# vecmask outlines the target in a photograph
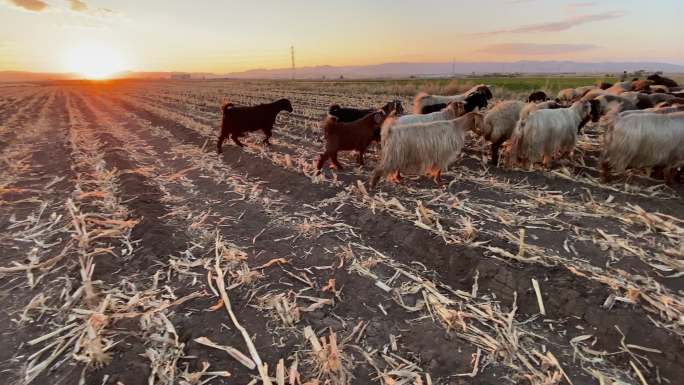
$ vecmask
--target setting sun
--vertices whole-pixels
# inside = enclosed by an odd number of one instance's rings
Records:
[[[127,63],[122,54],[112,47],[101,45],[91,44],[89,45],[83,45],[75,47],[67,52],[66,61],[66,66],[68,71],[76,73],[90,79],[103,79],[108,78],[117,73],[127,69]]]

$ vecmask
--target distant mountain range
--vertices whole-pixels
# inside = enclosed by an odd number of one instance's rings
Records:
[[[647,72],[662,71],[666,73],[684,73],[684,65],[653,62],[599,62],[545,61],[519,61],[515,62],[495,62],[389,63],[359,66],[318,66],[297,68],[294,75],[299,79],[336,79],[342,77],[349,79],[390,78],[423,77],[439,77],[457,75],[509,74],[513,73],[528,74],[611,74],[643,70]],[[179,79],[209,79],[224,78],[247,79],[288,79],[292,77],[292,71],[289,67],[278,69],[256,69],[240,72],[233,72],[224,74],[171,72],[124,72],[117,74],[115,78],[162,79],[174,78]],[[16,82],[79,79],[78,74],[66,73],[43,73],[16,71],[0,71],[0,82]]]
[[[405,63],[390,63],[360,66],[324,66],[306,67],[295,69],[296,77],[305,79],[328,78],[338,78],[342,76],[346,78],[394,78],[414,76],[419,77],[434,77],[455,75],[486,74],[500,73],[505,74],[515,73],[530,74],[597,73],[621,73],[625,71],[631,72],[642,70],[649,72],[660,71],[667,73],[684,73],[684,66],[666,63],[648,62],[609,62],[587,63],[567,61],[519,61],[517,62],[479,62]],[[226,77],[245,79],[257,78],[274,79],[284,79],[292,77],[292,70],[288,68],[279,69],[255,69],[242,72],[225,73]]]

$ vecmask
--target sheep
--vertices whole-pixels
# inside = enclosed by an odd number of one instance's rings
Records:
[[[633,80],[631,85],[631,89],[632,91],[643,92],[650,92],[650,87],[652,83],[652,81],[648,80]]]
[[[379,128],[386,116],[382,110],[378,110],[368,114],[364,117],[353,122],[341,122],[336,116],[328,116],[323,126],[325,138],[325,150],[318,160],[317,169],[319,174],[323,166],[329,158],[335,167],[339,170],[343,169],[337,158],[338,151],[358,151],[358,165],[364,166],[364,161],[363,157],[367,148],[374,139],[374,134],[377,128]]]
[[[557,98],[560,102],[567,103],[572,103],[578,99],[583,97],[588,93],[597,88],[594,86],[584,86],[576,88],[569,88],[559,91]]]
[[[463,104],[466,112],[471,112],[475,110],[475,108],[482,109],[486,108],[488,104],[488,100],[486,96],[482,93],[477,92],[471,94],[464,99]],[[422,114],[428,114],[441,111],[448,105],[444,103],[438,103],[440,104],[435,104],[424,106],[421,111]],[[454,101],[450,103],[454,103]]]
[[[465,103],[461,102],[450,102],[445,108],[440,111],[426,114],[414,114],[406,115],[387,120],[385,124],[391,123],[398,126],[410,124],[421,123],[444,120],[452,120],[466,113],[465,108]]]
[[[569,102],[574,100],[577,96],[577,91],[573,88],[566,88],[568,89],[564,89],[560,90],[556,98],[558,101],[563,102]]]
[[[484,119],[482,132],[475,131],[475,133],[482,136],[486,140],[491,142],[491,150],[492,154],[491,165],[498,165],[499,151],[502,143],[509,139],[520,117],[521,111],[526,107],[526,103],[519,101],[505,101],[496,104],[492,109],[487,112]],[[528,105],[536,106],[533,102]]]
[[[675,87],[679,87],[678,83],[670,78],[664,77],[658,74],[654,74],[652,75],[647,77],[647,79],[653,82],[653,85],[662,85],[670,88]]]
[[[596,86],[591,85],[589,86],[584,86],[576,88],[577,94],[578,92],[578,97],[582,97],[591,90],[596,89]]]
[[[615,115],[619,114],[622,116],[633,114],[656,113],[665,114],[684,111],[684,105],[674,104],[667,102],[660,103],[657,106],[645,109],[623,108],[619,102],[614,101],[603,106],[603,110],[608,112],[599,120],[602,126],[609,128],[614,123]]]
[[[684,105],[684,98],[679,98],[675,97],[675,98],[668,100],[664,102],[659,103],[658,106],[662,107],[667,106],[673,106],[680,105]]]
[[[454,101],[465,101],[470,96],[474,94],[479,94],[483,95],[485,100],[488,100],[492,98],[492,94],[490,88],[485,85],[481,84],[471,88],[471,89],[462,94],[450,96],[430,95],[423,92],[419,93],[414,97],[413,106],[413,114],[421,114],[433,112],[441,110],[447,104]],[[434,105],[443,105],[439,107],[429,107]],[[486,101],[484,104],[486,108]]]
[[[533,164],[542,159],[544,167],[550,166],[550,162],[557,153],[568,154],[573,153],[577,137],[577,132],[582,122],[590,116],[590,102],[577,101],[568,108],[536,110],[531,113],[526,120],[521,120],[515,129],[511,139],[511,144],[507,155],[508,163],[516,161],[526,165],[528,161]]]
[[[666,93],[666,94],[670,92],[670,88],[666,86],[662,85],[651,85],[650,88],[652,93]]]
[[[592,108],[591,112],[592,122],[598,122],[600,117],[609,112],[612,108],[616,108],[620,111],[636,110],[638,109],[636,101],[632,98],[618,95],[607,94],[598,97],[592,101]]]
[[[337,104],[332,104],[328,110],[328,114],[337,117],[339,122],[344,122],[349,123],[360,119],[366,116],[370,113],[376,111],[375,109],[367,109],[345,108],[341,107]],[[397,100],[389,101],[380,109],[387,115],[394,112],[398,115],[402,115],[404,111],[401,101]],[[379,142],[381,141],[379,127],[374,133],[374,141]]]
[[[618,95],[624,92],[627,92],[632,90],[632,82],[630,81],[622,81],[624,82],[620,82],[616,83],[611,87],[605,90],[606,92],[611,94]]]
[[[620,113],[614,112],[612,118],[612,122],[604,137],[604,149],[601,160],[602,177],[605,183],[609,182],[611,178],[611,172],[622,173],[628,168],[643,168],[650,167],[663,168],[666,184],[672,184],[678,168],[684,166],[684,112],[680,112],[665,114],[652,112],[648,113]]]
[[[676,98],[675,96],[664,93],[654,93],[647,96],[652,104],[656,105],[663,102],[671,100]]]
[[[232,103],[225,103],[221,109],[223,114],[221,132],[217,142],[217,153],[221,154],[223,141],[230,136],[234,143],[241,147],[245,146],[237,139],[250,131],[262,130],[266,136],[262,143],[270,145],[269,141],[277,115],[282,111],[293,112],[292,103],[286,99],[281,99],[271,103],[253,106],[237,107]]]
[[[549,99],[546,93],[542,91],[534,91],[536,92],[532,92],[528,97],[527,100],[528,104],[530,102],[534,103],[543,102]]]
[[[651,109],[643,110],[646,111],[651,111],[656,113],[667,114],[677,112],[684,112],[684,105],[682,104],[678,104],[674,105],[660,105]]]
[[[627,111],[619,112],[620,116],[624,116],[634,114],[644,114],[651,113],[668,114],[678,112],[684,112],[684,105],[668,105],[664,103],[655,107],[642,110],[631,110]]]
[[[585,101],[590,101],[600,96],[608,93],[605,90],[601,89],[595,89],[586,93],[580,100]]]
[[[483,125],[483,115],[476,112],[470,112],[456,119],[452,120],[413,124],[410,129],[387,124],[383,126],[383,138],[381,159],[374,171],[369,181],[370,188],[374,188],[379,179],[390,173],[403,172],[423,174],[429,172],[438,185],[441,181],[441,171],[445,169],[458,158],[463,148],[467,130],[481,130]]]
[[[651,100],[649,94],[638,92],[625,92],[619,95],[626,98],[630,98],[635,104],[637,109],[643,109],[650,108],[654,106],[654,104]]]
[[[393,113],[386,119],[381,130],[384,130],[384,126],[389,125],[393,125],[397,129],[409,128],[416,123],[425,123],[437,121],[452,120],[466,113],[465,110],[465,103],[461,102],[452,102],[440,111],[419,115],[421,114],[411,114],[398,117]],[[398,172],[391,177],[397,179],[401,178]]]
[[[521,111],[519,116],[519,120],[525,121],[531,112],[543,109],[556,109],[564,107],[556,101],[547,101],[540,103],[535,104],[533,103],[527,103]]]

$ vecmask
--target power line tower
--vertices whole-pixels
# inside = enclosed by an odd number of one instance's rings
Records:
[[[291,46],[290,48],[291,60],[291,77],[293,81],[295,78],[295,59],[294,46]]]

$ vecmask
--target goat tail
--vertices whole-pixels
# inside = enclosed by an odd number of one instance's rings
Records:
[[[380,128],[381,146],[384,147],[391,130],[392,127],[396,119],[396,113],[393,111],[383,122]]]
[[[422,110],[423,104],[423,99],[430,96],[428,93],[424,92],[419,92],[414,96],[412,109],[414,114],[420,114]]]

